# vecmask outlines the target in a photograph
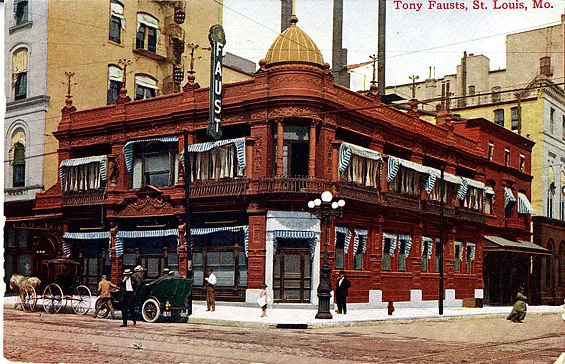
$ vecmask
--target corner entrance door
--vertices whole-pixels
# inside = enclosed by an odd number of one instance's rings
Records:
[[[273,290],[275,302],[300,303],[309,303],[311,290],[311,255],[309,249],[287,249],[281,248],[275,256],[274,269]]]

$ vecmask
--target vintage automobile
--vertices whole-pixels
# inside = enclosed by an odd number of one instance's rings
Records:
[[[156,279],[155,281],[147,280],[138,285],[135,295],[135,313],[141,316],[145,322],[155,322],[161,318],[164,318],[176,321],[188,321],[188,317],[191,312],[191,297],[193,281],[194,280],[180,277],[169,277]],[[121,310],[121,291],[111,292],[112,296],[112,302],[115,309]],[[98,317],[107,317],[109,311],[107,307],[102,307],[99,312]]]

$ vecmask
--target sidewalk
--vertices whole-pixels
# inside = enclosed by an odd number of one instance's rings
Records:
[[[295,305],[291,304],[277,304],[269,305],[267,312],[267,317],[261,317],[261,308],[240,303],[216,302],[216,311],[206,311],[206,303],[202,301],[193,301],[193,312],[188,322],[197,323],[230,326],[255,327],[303,328],[314,328],[338,326],[351,326],[366,325],[389,320],[405,320],[424,319],[433,320],[456,319],[471,319],[475,317],[486,316],[505,317],[512,311],[512,306],[486,306],[482,308],[462,308],[448,307],[444,308],[443,315],[439,315],[437,307],[417,308],[397,308],[389,317],[387,308],[375,309],[364,308],[365,305],[348,304],[348,311],[346,315],[339,315],[332,311],[333,318],[328,320],[314,319],[317,312],[317,306],[304,304]],[[528,315],[537,314],[549,314],[562,316],[562,306],[528,306]],[[17,297],[4,297],[4,309],[13,309]],[[42,311],[41,301],[35,311]],[[89,314],[93,313],[91,308]]]

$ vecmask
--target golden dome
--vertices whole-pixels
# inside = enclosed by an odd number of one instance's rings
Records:
[[[297,18],[293,15],[290,20],[290,26],[276,38],[270,47],[265,58],[266,65],[282,63],[295,62],[311,63],[323,66],[324,62],[319,48],[305,32],[296,26]]]

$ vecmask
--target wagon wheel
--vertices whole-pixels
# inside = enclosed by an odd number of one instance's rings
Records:
[[[59,312],[62,307],[63,303],[62,304],[63,298],[63,294],[62,290],[59,285],[54,283],[50,283],[45,289],[43,293],[43,307],[46,312],[54,314]]]
[[[23,311],[32,312],[35,310],[37,302],[37,297],[35,289],[31,286],[27,286],[24,290],[21,297]]]
[[[142,316],[144,320],[144,321],[152,323],[157,321],[160,316],[161,311],[160,306],[157,300],[153,298],[149,298],[143,303],[142,310]]]
[[[72,308],[76,314],[86,314],[89,310],[91,306],[92,297],[91,292],[88,287],[84,286],[85,285],[81,285],[75,288],[71,303]]]
[[[96,307],[95,312],[97,308],[98,310],[98,312],[97,317],[100,318],[105,318],[108,316],[109,312],[109,308],[107,303],[106,303],[101,307],[98,309],[98,308],[100,305],[100,298],[98,298],[98,299],[95,306]]]

